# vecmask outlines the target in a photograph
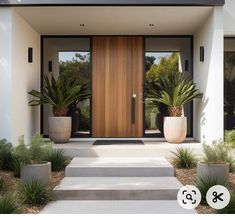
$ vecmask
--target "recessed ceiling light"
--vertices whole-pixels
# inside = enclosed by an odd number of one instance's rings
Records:
[[[152,23],[150,23],[149,26],[151,27],[156,26]]]
[[[80,27],[84,27],[86,25],[82,23],[81,22]]]

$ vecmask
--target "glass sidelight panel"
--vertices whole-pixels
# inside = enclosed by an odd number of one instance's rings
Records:
[[[146,91],[145,95],[148,96],[148,89],[152,82],[156,82],[159,78],[160,75],[166,74],[174,72],[177,72],[182,69],[181,65],[179,68],[179,52],[146,52],[145,55],[145,85]],[[161,104],[155,104],[149,103],[147,97],[145,100],[145,133],[147,136],[151,136],[160,135],[163,133],[163,122],[162,117],[167,114],[166,113],[167,110],[165,106]]]
[[[144,117],[144,137],[163,137],[163,122],[164,116],[167,116],[167,108],[165,105],[157,103],[151,103],[147,97],[148,97],[149,90],[151,83],[158,81],[160,75],[172,73],[183,72],[187,77],[192,78],[192,57],[191,38],[183,37],[185,38],[168,37],[170,38],[156,37],[150,37],[145,39],[145,81],[144,98],[145,96],[144,104],[145,108]],[[187,117],[188,123],[188,137],[192,137],[192,104],[187,104],[189,105],[184,106],[184,113]]]
[[[90,58],[90,52],[86,52],[74,51],[73,52],[67,51],[60,51],[59,54],[59,74],[64,76],[67,78],[76,82],[76,84],[90,84],[90,75],[91,71]],[[81,102],[75,105],[71,105],[69,109],[68,115],[72,117],[72,136],[90,136],[91,124],[91,118],[90,99],[86,100]]]
[[[235,38],[225,38],[224,43],[224,51],[225,49],[224,56],[224,130],[227,131],[234,130],[235,128]]]
[[[234,130],[235,128],[235,51],[233,52],[225,52],[224,55],[224,129],[227,130]]]
[[[59,76],[63,76],[65,79],[80,85],[85,84],[91,89],[91,65],[90,38],[80,38],[76,37],[72,38],[60,37],[44,37],[43,40],[43,74],[49,76],[53,75],[56,79]],[[91,137],[91,98],[77,104],[73,104],[69,106],[68,116],[72,116],[72,137]],[[48,117],[52,115],[51,107],[44,104],[42,111],[43,120],[42,121],[42,132],[45,136],[48,134]]]

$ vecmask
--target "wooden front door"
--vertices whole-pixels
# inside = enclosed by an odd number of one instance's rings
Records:
[[[142,102],[143,72],[143,41],[141,37],[94,37],[92,45],[92,67],[93,71],[92,76],[92,131],[93,137],[142,137],[143,129],[143,106]]]

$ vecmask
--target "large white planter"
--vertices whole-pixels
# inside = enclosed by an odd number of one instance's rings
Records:
[[[219,181],[223,182],[227,182],[229,177],[229,164],[227,163],[221,163],[217,164],[211,163],[198,162],[197,165],[197,175],[199,178],[206,177],[210,177]]]
[[[26,165],[22,165],[21,168],[21,179],[25,182],[31,181],[33,179],[37,179],[41,181],[42,183],[47,184],[49,183],[51,176],[51,162],[47,162],[40,164]]]
[[[49,137],[53,142],[58,143],[64,143],[68,142],[71,136],[71,126],[72,122],[71,117],[49,117]]]
[[[167,142],[172,143],[179,143],[183,142],[186,138],[187,132],[187,117],[164,117],[164,135]]]

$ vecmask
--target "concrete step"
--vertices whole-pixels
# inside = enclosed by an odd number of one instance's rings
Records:
[[[123,200],[125,201],[120,200],[116,201],[115,200],[109,201],[86,201],[64,200],[66,201],[60,200],[61,201],[50,202],[39,214],[197,214],[196,210],[188,210],[184,209],[179,205],[177,201],[173,200],[167,201],[168,200],[160,201],[162,200],[148,201],[137,201],[133,200],[131,201]]]
[[[158,157],[152,158],[120,158],[116,157],[110,158],[106,157],[100,158],[92,157],[94,158],[74,158],[68,166],[66,167],[65,174],[66,177],[126,177],[153,177],[170,176],[174,176],[174,169],[172,165],[164,158],[156,158]]]
[[[66,177],[61,181],[60,185],[56,186],[54,190],[54,195],[57,200],[176,200],[178,191],[183,185],[174,177]]]

